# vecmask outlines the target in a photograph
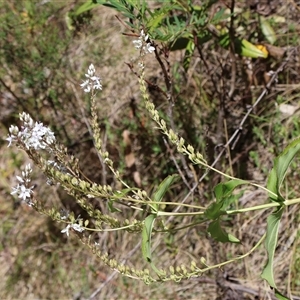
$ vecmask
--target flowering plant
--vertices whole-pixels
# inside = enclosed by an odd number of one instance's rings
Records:
[[[139,52],[139,71],[138,76],[141,95],[145,109],[163,136],[167,138],[166,145],[175,147],[185,166],[185,172],[191,177],[186,160],[193,166],[198,165],[205,171],[203,176],[191,186],[174,158],[174,163],[179,174],[170,175],[160,182],[151,194],[144,188],[129,185],[123,178],[121,172],[115,167],[110,155],[103,146],[96,106],[96,93],[102,91],[102,80],[96,72],[94,65],[90,65],[83,81],[80,85],[84,92],[90,96],[91,112],[91,121],[89,125],[93,135],[94,146],[102,162],[111,172],[119,185],[101,184],[88,179],[81,172],[77,159],[69,154],[66,148],[61,146],[55,137],[53,131],[42,123],[34,121],[30,114],[20,113],[21,127],[11,125],[7,139],[9,146],[15,144],[25,151],[35,164],[47,176],[49,184],[59,186],[65,189],[88,215],[85,219],[71,213],[63,214],[56,208],[50,208],[37,198],[31,180],[32,170],[30,165],[26,166],[21,176],[17,176],[18,184],[11,193],[39,212],[66,226],[60,231],[69,237],[73,233],[105,263],[114,270],[131,278],[140,279],[147,283],[171,280],[176,281],[200,276],[207,271],[220,268],[227,264],[232,263],[249,255],[261,245],[263,241],[267,241],[268,262],[265,267],[262,276],[278,293],[273,274],[273,260],[278,237],[278,230],[281,217],[285,208],[290,205],[299,203],[299,199],[287,199],[281,195],[280,188],[285,178],[288,166],[300,148],[300,139],[296,140],[279,155],[269,176],[267,187],[231,176],[215,168],[216,161],[210,165],[202,153],[180,136],[179,131],[173,123],[172,108],[175,104],[168,66],[160,56],[162,52],[167,58],[168,52],[166,44],[174,42],[175,35],[162,36],[156,26],[158,21],[143,27],[148,29],[138,29],[139,34],[138,39],[132,42]],[[177,266],[157,267],[153,253],[153,238],[156,237],[158,242],[161,232],[172,234],[188,228],[195,228],[200,224],[207,222],[207,233],[214,241],[241,244],[241,239],[223,227],[224,217],[259,210],[266,210],[274,207],[274,211],[267,220],[267,233],[260,237],[252,249],[244,254],[219,263],[209,264],[204,257]],[[113,231],[140,234],[141,252],[147,267],[138,269],[112,258],[100,248],[94,233],[113,232]],[[149,84],[145,77],[145,57],[155,53],[155,58],[161,66],[167,89],[159,91],[166,97],[170,110],[169,118],[163,116],[150,97],[148,90]],[[200,183],[209,171],[217,173],[226,179],[214,187],[215,200],[200,206],[199,202],[185,203],[198,187]],[[271,202],[263,205],[234,209],[233,204],[237,198],[233,192],[242,186],[254,187],[261,190]],[[166,194],[180,177],[189,190],[181,202],[165,201]],[[175,218],[191,218],[191,222],[182,229]],[[130,219],[121,218],[124,207],[133,211]],[[106,205],[106,212],[98,208],[92,200],[96,200]],[[166,43],[158,46],[154,41],[155,37]],[[230,138],[227,147],[234,140]],[[274,73],[273,82],[278,74]],[[128,64],[133,71],[134,67]]]

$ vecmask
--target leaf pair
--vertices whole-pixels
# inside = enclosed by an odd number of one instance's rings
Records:
[[[236,197],[232,195],[232,193],[236,187],[246,184],[247,182],[243,180],[238,179],[234,179],[227,182],[218,184],[214,190],[216,198],[216,202],[210,205],[205,212],[205,216],[213,221],[208,225],[208,232],[210,233],[211,237],[220,242],[240,243],[239,239],[228,233],[221,227],[221,216],[226,214],[226,210],[230,205],[236,201]]]
[[[269,198],[273,201],[278,202],[280,205],[278,209],[267,218],[267,225],[266,240],[265,245],[267,252],[268,256],[268,260],[266,265],[261,275],[263,279],[267,280],[270,286],[274,288],[276,296],[280,299],[288,299],[280,293],[277,289],[274,277],[273,269],[275,250],[277,246],[280,221],[282,215],[285,207],[284,198],[281,194],[280,189],[284,180],[286,176],[287,171],[290,164],[300,149],[300,138],[296,138],[289,146],[287,146],[284,150],[275,160],[274,166],[269,175],[267,187],[269,191]]]

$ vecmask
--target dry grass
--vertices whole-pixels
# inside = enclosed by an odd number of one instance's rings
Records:
[[[223,299],[271,299],[271,292],[266,283],[261,280],[260,273],[266,261],[266,253],[262,246],[246,258],[215,272],[210,272],[198,278],[178,283],[169,282],[147,286],[143,283],[118,275],[98,261],[94,255],[71,235],[68,239],[60,233],[62,227],[14,200],[10,193],[11,186],[15,184],[14,177],[26,160],[23,154],[2,143],[0,151],[0,211],[1,215],[0,238],[1,243],[0,256],[1,270],[0,299],[89,299],[96,292],[95,299],[215,299],[219,296]],[[150,192],[167,173],[176,172],[159,137],[141,104],[136,77],[124,63],[133,61],[138,56],[129,38],[121,34],[125,29],[114,16],[114,11],[102,7],[96,9],[90,22],[72,41],[63,59],[68,62],[68,69],[61,69],[65,99],[59,99],[63,108],[55,115],[48,105],[41,114],[52,124],[57,126],[63,141],[62,127],[70,135],[66,141],[71,149],[81,160],[82,169],[90,179],[100,182],[104,180],[100,162],[94,151],[86,123],[89,117],[87,102],[78,85],[89,63],[93,63],[99,71],[103,80],[103,91],[99,96],[99,118],[105,131],[104,144],[119,168],[123,171],[128,182],[134,184],[134,178],[124,161],[124,141],[122,137],[124,130],[130,130],[136,162],[144,187]],[[300,111],[282,121],[277,115],[274,101],[280,95],[286,103],[298,106],[300,57],[294,57],[280,78],[280,84],[285,84],[283,92],[277,85],[256,113],[262,121],[249,124],[262,130],[267,146],[262,145],[259,136],[252,133],[242,138],[240,148],[231,154],[237,163],[230,165],[227,155],[219,165],[225,170],[232,169],[234,173],[253,180],[265,181],[274,157],[290,139],[300,134],[300,130],[294,127]],[[155,263],[162,267],[196,261],[204,257],[208,265],[249,252],[265,231],[267,212],[258,211],[228,218],[225,222],[231,233],[241,239],[242,245],[215,244],[204,234],[206,226],[202,225],[173,234],[158,234],[153,241]],[[209,127],[208,137],[215,142],[218,138],[218,129],[216,125],[218,106],[218,97],[201,60],[195,56],[187,77],[181,76],[182,68],[178,68],[179,81],[175,87],[179,89],[174,118],[180,121],[178,130],[186,139],[197,143],[199,149],[205,150],[206,139],[205,126]],[[300,297],[300,221],[297,205],[286,210],[282,220],[275,262],[276,280],[280,289]],[[135,267],[141,268],[146,267],[139,249],[140,236],[120,233],[106,234],[98,235],[100,247]],[[35,179],[37,195],[48,204],[78,210],[71,199],[56,187],[45,187],[43,174],[37,173]],[[204,49],[204,58],[213,69],[216,76],[231,67],[225,49],[211,49],[208,43]],[[237,81],[237,98],[228,104],[227,120],[229,133],[233,130],[243,113],[238,104],[243,98],[247,83],[243,77]],[[266,194],[253,190],[242,191],[236,205],[240,207],[259,205],[266,202]],[[197,200],[206,204],[211,201],[213,184],[221,179],[210,174],[209,180],[202,185],[203,192],[196,196]],[[10,116],[20,111],[15,99],[8,98],[7,91],[1,90],[1,101]],[[158,63],[148,57],[147,68],[147,78],[156,78],[159,85],[163,82]],[[300,31],[296,21],[300,13],[287,6],[278,9],[277,14],[286,16],[292,25],[296,27],[296,33]],[[299,194],[297,164],[290,171],[287,193]],[[166,201],[179,201],[187,194],[187,189],[177,186],[168,195]],[[228,298],[218,295],[218,280],[224,276],[225,285],[232,292]],[[153,100],[164,113],[168,109],[168,105],[161,95],[152,94]],[[179,51],[171,53],[170,61],[172,67],[182,60],[183,53]],[[256,61],[255,65],[276,68],[280,62],[266,62]],[[0,137],[7,136],[5,118],[1,115]],[[261,90],[262,82],[258,82],[258,86],[252,86],[252,102]],[[107,174],[105,181],[114,186],[118,185],[112,176]],[[132,116],[131,99],[135,99],[137,115]],[[258,155],[259,160],[255,161],[245,149],[250,149]],[[224,86],[228,87],[230,74],[224,74]],[[192,219],[184,218],[177,221],[181,225],[187,224]],[[287,26],[281,25],[282,36],[289,33]],[[203,170],[194,167],[195,172],[199,178]],[[13,83],[16,94],[22,84]],[[130,216],[130,210],[124,210],[125,217]],[[17,111],[8,111],[11,104]],[[63,9],[70,9],[67,4]]]

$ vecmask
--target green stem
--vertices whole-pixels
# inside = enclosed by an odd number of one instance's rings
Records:
[[[158,216],[189,216],[202,215],[205,213],[203,212],[194,212],[184,213],[180,213],[164,212],[159,211],[155,214]]]
[[[285,200],[284,203],[286,206],[297,204],[300,203],[300,198],[295,198],[297,199]]]
[[[240,256],[234,258],[225,262],[223,262],[219,264],[207,267],[208,268],[202,269],[201,270],[202,272],[206,272],[207,271],[215,268],[219,268],[223,266],[238,260],[240,260],[248,256],[258,248],[261,243],[262,243],[266,236],[266,232],[252,249],[246,253]]]
[[[240,213],[257,210],[266,209],[270,208],[284,205],[287,206],[296,204],[300,203],[300,198],[295,198],[297,199],[286,200],[283,202],[273,202],[261,205],[255,206],[252,207],[235,210],[226,211],[226,214],[233,214]]]
[[[137,224],[132,224],[125,226],[116,228],[102,229],[95,229],[82,226],[80,227],[88,231],[101,232],[109,232],[121,230],[129,228],[134,226]]]

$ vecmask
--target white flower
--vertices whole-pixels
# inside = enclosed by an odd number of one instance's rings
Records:
[[[55,138],[54,134],[48,127],[43,125],[43,123],[38,122],[34,122],[30,115],[23,112],[24,113],[20,113],[20,119],[23,123],[20,129],[16,126],[12,125],[9,129],[10,134],[6,140],[9,142],[8,147],[14,142],[18,142],[22,144],[25,148],[38,150],[41,149],[50,149],[50,145],[55,143]]]
[[[133,43],[134,44],[136,49],[140,49],[142,46],[142,40],[138,39],[140,40],[134,40]]]
[[[147,44],[144,48],[145,53],[150,53],[150,54],[154,52],[155,51],[155,47],[152,46],[151,43],[147,43]]]
[[[61,229],[61,233],[66,233],[68,237],[69,235],[69,230],[71,226],[69,223],[66,228],[62,230]]]
[[[84,227],[83,229],[79,224],[73,223],[75,224],[68,224],[66,228],[61,231],[61,233],[66,233],[67,235],[68,236],[69,236],[69,232],[70,228],[74,229],[75,231],[82,232],[84,231]]]
[[[79,224],[72,224],[71,227],[75,230],[79,232],[83,232],[84,231],[84,227],[83,229]]]
[[[134,40],[133,43],[136,49],[141,49],[141,55],[146,55],[144,54],[152,53],[155,51],[155,47],[153,46],[152,45],[150,41],[149,43],[149,37],[148,33],[146,36],[143,30],[142,29],[139,37],[138,40]]]
[[[19,184],[15,187],[12,188],[12,192],[11,193],[12,195],[17,194],[18,196],[18,198],[20,198],[29,205],[32,205],[31,201],[30,201],[32,197],[33,191],[34,186],[29,187],[29,184],[31,180],[30,175],[31,177],[32,170],[30,164],[26,165],[24,172],[23,170],[22,173],[22,177],[18,176],[16,176],[16,177],[19,182]]]
[[[14,136],[9,136],[5,139],[9,142],[8,146],[9,148],[12,143],[13,142],[16,140]]]
[[[92,63],[89,67],[87,74],[84,75],[89,79],[87,79],[81,84],[80,85],[84,90],[84,92],[89,93],[89,92],[97,89],[102,90],[101,78],[100,77],[95,75],[95,68],[93,64]]]
[[[95,72],[95,68],[93,64],[90,64],[88,71],[88,74],[86,74],[86,77],[93,76],[94,76]]]
[[[27,199],[31,199],[31,194],[33,193],[32,188],[31,186],[31,188],[27,188],[23,185],[18,185],[17,187],[13,188],[13,192],[12,190],[11,194],[18,194],[18,198],[22,198],[22,200],[26,202]]]

